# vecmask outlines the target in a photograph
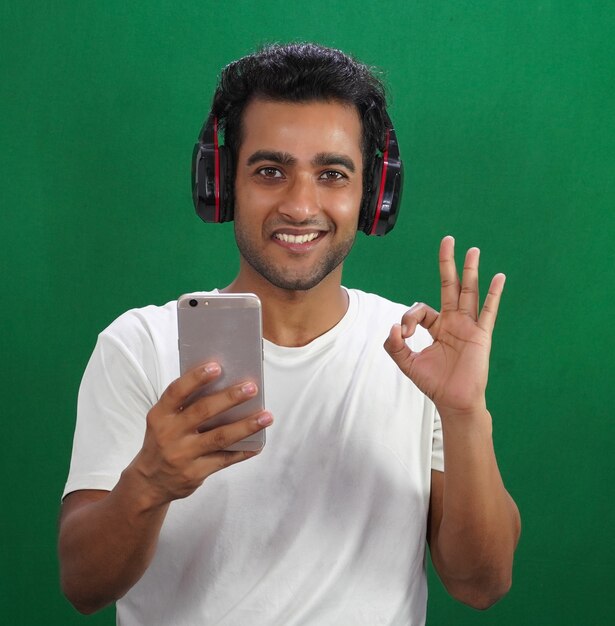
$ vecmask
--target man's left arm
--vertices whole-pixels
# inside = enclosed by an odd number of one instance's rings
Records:
[[[509,591],[512,582],[513,557],[520,531],[520,519],[516,505],[504,487],[497,465],[490,436],[478,429],[473,432],[454,434],[443,424],[445,443],[445,472],[432,471],[432,479],[428,536],[432,561],[445,587],[454,598],[477,609],[489,608]]]
[[[432,481],[428,535],[433,564],[450,594],[458,600],[480,609],[488,608],[505,594],[511,586],[513,557],[520,533],[520,519],[518,509],[503,485],[493,447],[491,415],[487,409],[485,397],[492,334],[505,278],[501,273],[493,278],[483,306],[479,313],[478,278],[479,249],[469,249],[465,259],[462,281],[458,277],[454,259],[454,239],[446,236],[440,247],[441,309],[439,313],[424,304],[416,304],[403,317],[400,325],[394,325],[385,344],[385,348],[403,372],[434,402],[442,421],[445,472],[432,471]],[[434,339],[432,345],[419,352],[412,351],[404,340],[413,334],[418,324],[425,327]]]

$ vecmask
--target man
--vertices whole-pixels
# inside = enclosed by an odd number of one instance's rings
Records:
[[[342,267],[363,216],[365,197],[373,188],[372,164],[385,139],[387,118],[382,87],[367,68],[337,51],[306,44],[270,47],[224,68],[211,113],[225,129],[225,143],[233,161],[230,192],[241,265],[236,278],[223,292],[254,292],[262,300],[267,411],[202,434],[196,426],[256,393],[254,384],[241,384],[188,405],[187,398],[218,376],[224,364],[206,363],[179,378],[175,303],[127,312],[102,333],[82,381],[72,464],[63,504],[59,543],[63,591],[81,612],[92,612],[117,600],[118,624],[304,624],[325,625],[424,624],[426,602],[425,543],[428,539],[433,563],[451,595],[477,608],[486,608],[508,591],[520,523],[517,509],[504,487],[496,463],[485,396],[491,336],[505,277],[496,275],[481,310],[478,301],[478,248],[467,251],[461,284],[457,276],[451,236],[441,243],[442,312],[421,304],[408,307],[341,286]],[[224,451],[230,444],[268,427],[268,443],[260,453]]]

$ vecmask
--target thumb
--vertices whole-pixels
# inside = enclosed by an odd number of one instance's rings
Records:
[[[400,324],[394,324],[384,344],[384,348],[403,373],[408,376],[412,362],[414,358],[414,352],[410,349],[405,340],[404,335],[405,328]]]

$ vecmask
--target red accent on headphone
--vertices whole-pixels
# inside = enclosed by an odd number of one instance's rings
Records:
[[[385,188],[385,182],[388,165],[389,137],[391,132],[387,128],[385,142],[385,149],[382,156],[383,162],[378,199],[377,201],[376,210],[370,235],[374,235],[379,221],[382,206],[382,202]]]
[[[218,121],[216,116],[214,119],[214,159],[215,185],[214,189],[215,201],[215,222],[220,222],[220,169],[218,145]]]

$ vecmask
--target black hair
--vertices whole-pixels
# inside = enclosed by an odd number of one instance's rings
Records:
[[[363,185],[365,198],[371,185],[370,176],[375,155],[384,145],[387,124],[385,120],[386,102],[384,85],[369,67],[338,50],[311,43],[294,43],[285,45],[273,44],[229,64],[222,71],[212,104],[212,113],[217,117],[220,129],[224,132],[224,144],[228,147],[233,163],[237,163],[237,156],[242,138],[242,118],[245,107],[256,98],[276,101],[303,102],[318,101],[337,101],[355,106],[362,123]]]

